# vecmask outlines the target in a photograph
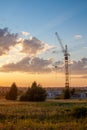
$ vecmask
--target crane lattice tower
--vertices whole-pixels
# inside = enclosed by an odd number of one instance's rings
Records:
[[[69,57],[70,56],[68,52],[67,46],[66,44],[64,49],[64,47],[59,36],[57,32],[55,33],[59,42],[62,49],[62,51],[64,55],[65,69],[65,88],[69,88],[69,65],[68,61]]]

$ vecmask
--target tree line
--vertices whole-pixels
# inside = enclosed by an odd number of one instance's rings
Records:
[[[28,87],[27,91],[21,95],[20,94],[19,100],[22,101],[39,101],[37,102],[41,101],[45,101],[47,96],[46,90],[39,84],[38,84],[34,81],[31,86],[32,87]],[[5,98],[8,100],[17,100],[18,96],[18,88],[16,84],[14,82],[11,86],[10,90],[7,92]]]
[[[20,96],[18,93],[18,88],[16,84],[14,83],[11,85],[10,90],[6,93],[5,98],[8,100],[12,100],[27,101],[37,101],[37,102],[41,101],[45,101],[47,97],[47,93],[45,89],[39,84],[38,84],[34,81],[31,86],[32,87],[28,87],[25,93],[24,91]],[[71,91],[69,88],[65,88],[60,96],[61,97],[57,97],[54,99],[70,99],[73,94],[75,93],[75,89],[71,89]]]

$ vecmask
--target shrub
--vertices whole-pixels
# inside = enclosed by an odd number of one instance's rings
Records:
[[[72,115],[77,118],[83,118],[87,116],[87,108],[85,107],[75,107],[72,112]]]

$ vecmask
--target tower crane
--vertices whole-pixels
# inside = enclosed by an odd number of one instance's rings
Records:
[[[57,38],[58,42],[59,41],[62,51],[64,55],[65,67],[65,88],[69,88],[69,73],[68,60],[69,55],[70,56],[68,52],[67,45],[64,46],[66,47],[64,47],[60,38],[57,32],[55,34]]]

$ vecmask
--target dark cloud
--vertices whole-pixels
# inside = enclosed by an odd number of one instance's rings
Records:
[[[0,29],[0,55],[6,54],[9,50],[10,47],[15,45],[16,43],[17,45],[17,40],[16,42],[18,35],[18,34],[11,33],[13,34],[11,34],[8,30],[8,28],[3,28],[5,29]]]
[[[36,73],[48,72],[55,71],[55,69],[59,72],[65,73],[64,72],[64,62],[60,61],[58,61],[54,63],[53,64],[53,60],[51,59],[47,60],[42,58],[36,57],[32,58],[30,57],[26,57],[24,58],[20,61],[16,63],[12,63],[5,65],[2,66],[1,71],[8,72],[17,71],[21,72]],[[77,74],[82,75],[87,74],[87,58],[82,58],[81,60],[77,61],[73,61],[73,62],[70,66],[69,64],[69,69],[72,75],[73,74]],[[85,79],[87,77],[86,75]]]
[[[41,58],[36,57],[32,59],[30,57],[26,57],[24,58],[19,62],[15,64],[16,63],[12,63],[5,65],[3,65],[2,69],[1,67],[1,71],[10,72],[18,71],[21,72],[36,73],[40,73],[44,72],[42,73],[47,72],[51,72],[51,67],[50,67],[52,63],[52,60],[45,60]]]
[[[81,75],[86,74],[87,74],[87,58],[82,58],[82,59],[78,61],[74,61],[71,63],[69,63],[69,70],[71,74],[80,74],[78,75],[83,74]],[[64,62],[60,61],[58,61],[54,63],[54,65],[58,72],[59,71],[64,73],[64,67],[65,69],[64,65],[65,67]]]
[[[74,74],[72,73],[79,74],[87,74],[87,58],[82,58],[81,60],[77,61],[73,61],[73,64],[70,65],[71,73]]]

